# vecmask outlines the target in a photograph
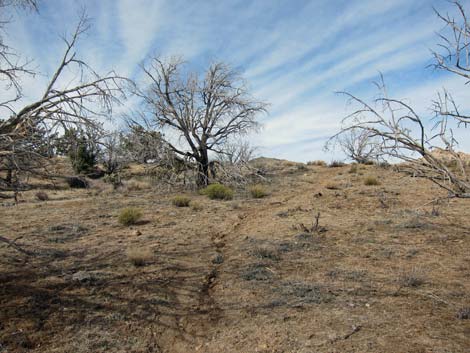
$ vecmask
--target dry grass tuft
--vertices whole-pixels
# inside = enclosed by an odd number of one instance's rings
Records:
[[[141,210],[133,207],[129,207],[124,209],[120,212],[118,219],[119,223],[125,226],[129,226],[135,224],[142,218],[143,214]]]
[[[267,196],[268,196],[268,192],[265,189],[263,185],[258,184],[256,185],[252,185],[249,189],[249,191],[252,197],[255,198],[263,198]]]
[[[364,179],[364,185],[369,186],[375,186],[380,185],[380,182],[376,179],[378,178],[371,176],[369,176]]]
[[[358,172],[358,165],[356,164],[351,164],[350,168],[349,173],[354,174]]]
[[[126,254],[128,259],[134,266],[139,267],[144,266],[149,263],[150,263],[154,256],[153,252],[151,250],[147,249],[142,249],[137,248],[133,249],[129,249]]]
[[[326,190],[327,189],[332,190],[337,190],[341,189],[341,188],[338,184],[330,182],[325,185]]]
[[[191,201],[189,197],[178,195],[173,198],[172,203],[177,207],[189,207]]]
[[[125,182],[125,188],[129,191],[136,191],[147,190],[151,188],[151,186],[148,182],[132,179]]]
[[[327,163],[325,161],[321,160],[314,160],[316,161],[311,161],[307,162],[307,165],[310,166],[327,166]]]
[[[203,207],[200,203],[193,201],[191,201],[190,204],[190,208],[194,211],[200,211],[204,208]]]
[[[207,196],[211,199],[224,200],[229,200],[233,199],[234,194],[233,190],[226,186],[221,184],[211,184],[201,191],[201,193]]]
[[[410,271],[404,272],[399,276],[398,281],[399,285],[403,287],[415,288],[419,287],[425,283],[425,277],[423,273],[424,272],[418,269],[414,268]]]

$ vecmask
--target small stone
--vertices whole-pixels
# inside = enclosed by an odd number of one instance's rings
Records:
[[[78,271],[72,275],[72,280],[75,281],[83,283],[84,282],[90,282],[94,280],[94,276],[90,273],[86,271]]]
[[[223,255],[222,254],[218,254],[213,257],[212,262],[214,264],[222,264],[224,261]]]
[[[134,233],[135,236],[139,236],[143,234],[142,233],[140,230],[136,230]]]

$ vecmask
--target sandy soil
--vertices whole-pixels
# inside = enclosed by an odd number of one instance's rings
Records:
[[[120,191],[113,191],[101,186],[86,190],[47,190],[49,201],[35,201],[34,190],[20,195],[24,202],[14,205],[6,201],[0,207],[0,233],[34,255],[27,256],[4,244],[0,244],[0,352],[392,352],[430,352],[449,353],[470,352],[470,200],[431,201],[444,193],[430,183],[375,166],[359,166],[358,172],[350,173],[350,166],[332,168],[275,161],[270,167],[275,173],[266,187],[270,196],[253,200],[245,190],[238,190],[233,201],[214,201],[196,193],[185,192],[198,207],[176,207],[171,203],[175,193],[159,192],[143,181]],[[127,228],[116,221],[120,210],[129,206],[141,208],[145,217],[136,225]],[[377,177],[381,185],[365,186],[363,180],[369,176]],[[135,254],[143,254],[144,265],[136,267],[132,259]],[[319,212],[319,225],[312,233],[304,232],[313,224]]]

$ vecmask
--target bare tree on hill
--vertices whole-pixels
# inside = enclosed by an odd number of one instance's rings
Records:
[[[259,114],[266,111],[266,104],[255,100],[250,96],[248,90],[239,73],[222,63],[211,64],[202,78],[195,73],[183,75],[183,61],[175,59],[166,62],[154,57],[143,69],[151,83],[148,89],[141,95],[145,101],[145,106],[153,121],[159,128],[167,128],[176,134],[182,144],[181,147],[170,143],[169,147],[180,157],[189,158],[197,163],[198,169],[197,185],[203,186],[208,184],[210,167],[209,152],[221,153],[221,149],[225,142],[231,137],[244,134],[258,127],[256,119]]]
[[[432,102],[435,115],[433,121],[418,114],[414,108],[403,100],[390,98],[383,80],[377,83],[381,96],[370,103],[348,92],[343,92],[358,108],[343,120],[343,128],[330,141],[354,131],[359,131],[376,140],[379,154],[406,162],[404,167],[416,176],[423,177],[432,181],[449,192],[450,197],[470,198],[470,179],[468,173],[468,162],[455,149],[458,143],[454,137],[453,129],[461,127],[465,128],[470,121],[470,114],[461,110],[449,92],[445,91],[439,94],[437,99]],[[445,27],[439,35],[442,42],[440,46],[442,52],[433,52],[436,68],[447,71],[470,81],[470,22],[461,1],[454,2],[458,14],[457,18],[437,12],[438,17],[444,22]],[[445,150],[445,159],[434,151],[439,148]]]

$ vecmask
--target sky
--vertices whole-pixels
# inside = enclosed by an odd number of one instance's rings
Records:
[[[12,19],[8,25],[6,42],[25,58],[33,60],[31,65],[40,73],[33,78],[24,78],[25,100],[39,98],[46,85],[47,79],[57,65],[64,47],[59,36],[72,32],[81,11],[84,7],[92,21],[92,27],[78,47],[81,56],[99,72],[114,70],[139,82],[144,82],[139,66],[146,57],[157,55],[162,57],[183,56],[191,70],[202,72],[213,61],[223,61],[240,70],[255,98],[269,103],[268,114],[259,117],[263,127],[259,133],[248,137],[261,155],[304,162],[319,159],[329,160],[343,157],[339,151],[323,152],[324,141],[339,130],[342,118],[352,111],[345,98],[335,92],[347,91],[367,100],[376,97],[377,92],[373,83],[382,72],[391,96],[406,100],[424,116],[431,115],[429,108],[439,89],[445,88],[454,93],[462,109],[470,109],[467,87],[462,78],[432,69],[431,49],[438,49],[436,32],[442,30],[443,25],[434,12],[433,7],[442,12],[456,13],[454,7],[447,0],[262,0],[206,0],[202,1],[178,0],[41,0],[38,13],[15,10],[7,15]],[[461,150],[470,151],[470,139],[462,131]],[[138,103],[134,98],[116,111],[122,112]],[[470,13],[470,0],[462,1]]]

